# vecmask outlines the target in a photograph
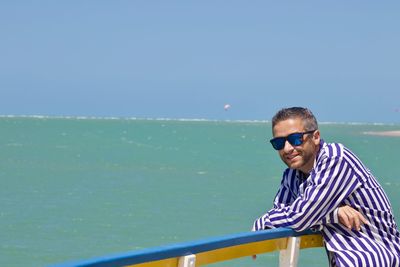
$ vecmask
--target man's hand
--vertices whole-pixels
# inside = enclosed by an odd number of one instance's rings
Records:
[[[355,229],[359,231],[360,229],[361,223],[366,224],[368,224],[368,222],[361,213],[351,207],[346,205],[338,208],[338,217],[340,222],[348,228],[351,229]]]

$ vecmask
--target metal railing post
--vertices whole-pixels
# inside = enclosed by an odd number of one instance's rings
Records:
[[[179,258],[178,267],[195,267],[196,257],[197,256],[193,254],[189,254],[191,255],[183,256]]]
[[[302,237],[289,237],[288,240],[288,244],[286,249],[280,251],[280,267],[296,267],[298,263],[299,254],[300,246],[300,238]]]

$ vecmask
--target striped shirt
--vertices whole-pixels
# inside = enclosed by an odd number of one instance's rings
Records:
[[[394,219],[392,209],[385,192],[371,173],[353,153],[342,145],[336,143],[328,144],[321,140],[320,149],[309,177],[305,177],[300,171],[289,168],[285,170],[279,190],[274,201],[273,208],[256,220],[253,226],[253,231],[273,228],[288,227],[298,231],[312,229],[321,231],[328,254],[330,266],[400,266],[400,234]],[[368,220],[368,224],[362,225],[360,231],[350,230],[339,222],[338,215],[338,207],[348,205],[360,212]]]

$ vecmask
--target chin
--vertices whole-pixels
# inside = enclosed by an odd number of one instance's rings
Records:
[[[286,164],[289,168],[294,169],[299,169],[303,166],[302,162],[286,162]]]

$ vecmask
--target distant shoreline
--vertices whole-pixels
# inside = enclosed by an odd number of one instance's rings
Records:
[[[396,137],[400,137],[400,130],[396,131],[386,131],[377,132],[375,131],[365,132],[363,133],[369,135],[382,136],[387,136]]]

